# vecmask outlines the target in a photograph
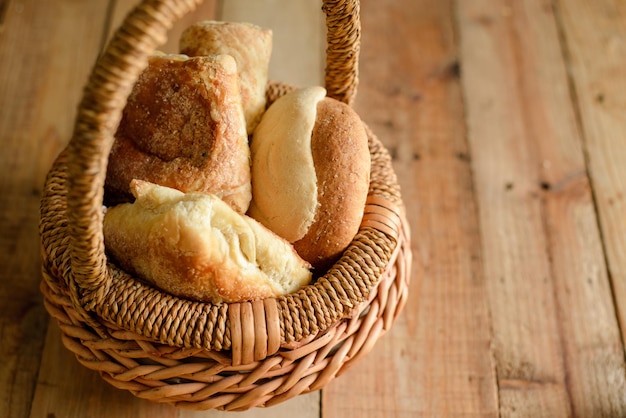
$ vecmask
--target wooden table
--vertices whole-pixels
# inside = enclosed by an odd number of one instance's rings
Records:
[[[626,2],[619,0],[364,0],[361,6],[363,28],[360,85],[355,108],[391,152],[402,187],[413,238],[414,263],[410,297],[401,317],[364,360],[324,389],[267,409],[252,410],[233,416],[250,417],[626,417],[626,386],[624,336],[626,317]],[[53,159],[70,138],[77,103],[97,53],[135,0],[99,1],[53,0],[0,0],[0,308],[0,416],[20,418],[111,417],[183,418],[228,416],[224,411],[188,412],[139,400],[104,383],[96,373],[83,368],[61,344],[57,325],[48,319],[39,290],[38,206],[43,179]],[[177,26],[164,50],[175,48],[177,33],[190,22],[210,18],[253,22],[274,28],[275,51],[270,72],[273,79],[304,85],[321,84],[324,58],[324,24],[318,1],[209,1]]]

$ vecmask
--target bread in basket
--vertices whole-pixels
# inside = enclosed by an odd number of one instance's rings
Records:
[[[387,150],[366,126],[372,163],[370,185],[360,230],[341,257],[323,276],[294,294],[239,303],[210,304],[180,299],[147,285],[123,271],[106,258],[103,237],[103,187],[108,156],[125,101],[151,53],[163,42],[172,23],[193,8],[198,0],[145,0],[128,16],[94,67],[79,108],[74,134],[67,148],[59,155],[48,174],[41,203],[40,235],[42,244],[43,272],[42,290],[47,311],[59,322],[63,343],[85,367],[99,372],[104,380],[141,398],[189,409],[245,410],[257,406],[269,406],[323,387],[368,352],[380,336],[392,326],[406,300],[410,273],[411,255],[407,225],[397,180]],[[356,92],[360,33],[359,4],[357,0],[323,1],[327,18],[328,42],[325,86],[330,96],[350,105]],[[284,84],[271,82],[266,90],[269,104],[292,88]]]

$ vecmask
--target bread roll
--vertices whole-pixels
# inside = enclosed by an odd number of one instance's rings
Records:
[[[249,23],[237,22],[202,21],[188,27],[182,34],[180,40],[180,52],[190,56],[200,56],[218,54],[227,54],[233,56],[236,62],[240,79],[241,92],[248,133],[251,134],[258,123],[266,105],[266,89],[268,81],[268,70],[272,48],[272,31]]]
[[[277,296],[293,292],[311,281],[310,265],[300,258],[289,243],[276,235],[251,218],[236,212],[214,195],[202,193],[185,193],[150,183],[134,180],[130,186],[136,198],[135,202],[118,205],[107,210],[104,221],[104,235],[107,252],[121,268],[174,295],[194,300],[213,302],[236,302]]]
[[[251,140],[252,172],[252,200],[248,214],[292,243],[300,255],[318,269],[328,268],[343,252],[357,233],[362,218],[369,187],[370,167],[371,163],[367,135],[359,117],[349,106],[326,96],[326,91],[321,87],[310,87],[289,93],[275,101],[265,113]]]
[[[191,58],[181,55],[158,54],[151,57],[148,66],[139,78],[126,104],[109,158],[106,181],[107,203],[116,203],[132,199],[128,186],[131,180],[136,178],[178,189],[184,192],[197,191],[216,194],[240,213],[246,213],[251,197],[249,148],[239,89],[239,82],[234,59],[227,55]]]

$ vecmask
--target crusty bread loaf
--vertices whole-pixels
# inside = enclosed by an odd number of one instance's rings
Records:
[[[104,235],[107,252],[121,268],[174,295],[194,300],[213,302],[236,302],[277,296],[293,292],[311,281],[310,265],[301,259],[290,244],[251,218],[236,212],[214,195],[202,193],[183,193],[177,190],[134,179],[130,186],[136,198],[135,202],[118,205],[107,210],[104,222]]]
[[[250,135],[258,123],[266,105],[266,91],[268,79],[268,70],[272,48],[272,31],[249,23],[241,22],[203,21],[190,26],[182,32],[179,44],[181,53],[191,56],[199,56],[219,54],[227,54],[233,56],[237,64],[240,81],[242,100],[247,127],[247,131]]]
[[[347,105],[325,96],[326,92],[322,87],[310,87],[291,92],[275,101],[265,113],[251,140],[252,172],[252,200],[248,214],[291,242],[301,256],[319,270],[328,268],[343,252],[357,233],[362,218],[369,187],[369,179],[371,163],[367,135],[359,116]]]
[[[154,54],[135,85],[124,109],[123,114],[109,158],[106,181],[107,202],[112,204],[132,199],[128,186],[131,180],[136,178],[185,191],[209,192],[217,195],[241,213],[246,213],[251,197],[250,184],[250,161],[248,141],[240,96],[238,76],[234,59],[227,55],[191,58],[183,55]]]

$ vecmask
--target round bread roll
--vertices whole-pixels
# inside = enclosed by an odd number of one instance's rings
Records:
[[[334,99],[326,97],[326,90],[321,87],[310,87],[291,92],[276,100],[266,111],[251,140],[252,177],[252,200],[248,214],[293,244],[299,255],[319,270],[327,269],[336,261],[357,233],[361,222],[368,192],[371,164],[367,135],[361,120],[351,107]]]
[[[225,302],[237,302],[283,295],[293,292],[309,283],[312,277],[309,264],[300,258],[290,244],[251,218],[236,212],[215,195],[204,193],[184,193],[174,189],[134,179],[131,183],[131,189],[136,198],[135,203],[124,203],[108,209],[104,219],[104,236],[107,253],[126,271],[174,295],[189,299],[216,303]]]

